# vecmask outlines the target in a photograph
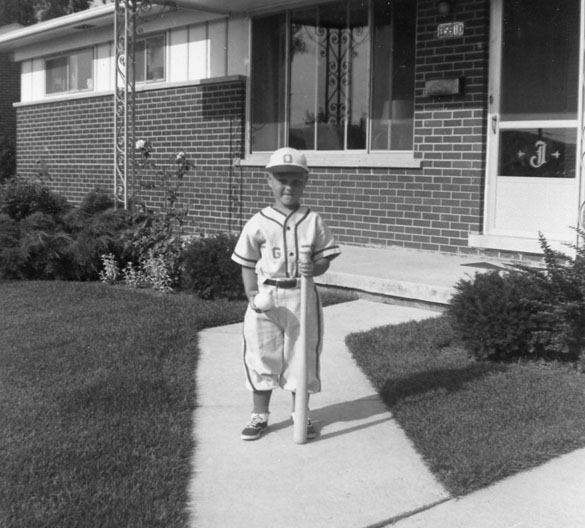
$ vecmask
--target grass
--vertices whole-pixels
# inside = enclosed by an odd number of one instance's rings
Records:
[[[196,404],[197,331],[242,320],[247,302],[202,301],[191,295],[167,295],[107,286],[97,283],[43,282],[0,282],[0,424],[0,527],[5,528],[79,528],[186,527],[187,484],[191,470],[193,415]],[[348,300],[345,293],[324,292],[324,305]]]
[[[205,327],[241,319],[244,303],[202,303],[190,296],[158,295],[109,287],[99,284],[58,282],[0,283],[0,332],[2,339],[0,354],[0,411],[2,425],[0,471],[0,527],[107,527],[158,526],[166,528],[185,526],[186,516],[184,507],[192,450],[192,417],[196,402],[194,379],[197,360],[197,331]]]
[[[95,283],[45,282],[0,282],[0,512],[0,525],[4,528],[79,528],[186,527],[187,483],[191,472],[193,414],[196,404],[197,333],[203,328],[242,321],[246,302],[202,301],[190,295],[168,295],[110,287]],[[420,322],[380,328],[348,336],[347,344],[431,469],[453,495],[462,495],[585,445],[585,376],[566,366],[531,363],[503,364],[473,362],[456,343],[445,318],[438,317]],[[352,298],[344,292],[322,291],[325,306]]]
[[[554,457],[585,446],[585,375],[566,365],[529,362],[501,364],[473,361],[456,342],[446,317],[440,316],[429,320],[379,328],[348,336],[347,344],[362,369],[374,384],[397,420],[411,439],[431,470],[454,496],[464,495],[516,473],[536,466]]]

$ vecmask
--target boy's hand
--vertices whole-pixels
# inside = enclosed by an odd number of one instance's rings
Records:
[[[324,258],[319,260],[315,262],[311,261],[299,261],[298,266],[299,272],[302,276],[309,277],[313,277],[321,275],[326,272],[329,267],[330,263],[328,259]]]
[[[247,295],[250,307],[257,313],[263,313],[263,310],[260,309],[256,307],[254,303],[254,299],[258,292],[257,290],[252,290],[254,291],[250,291]]]
[[[259,314],[264,313],[265,311],[258,308],[254,305],[253,301],[250,301],[250,306],[252,309],[254,311]]]
[[[305,261],[299,261],[298,266],[299,272],[302,276],[309,277],[313,277],[315,274],[315,264],[312,260],[309,260]]]

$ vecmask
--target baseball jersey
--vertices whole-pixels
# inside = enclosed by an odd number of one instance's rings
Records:
[[[297,265],[301,249],[309,246],[312,260],[316,261],[322,258],[334,259],[341,252],[330,231],[320,216],[305,206],[301,206],[291,213],[287,215],[270,205],[254,215],[245,225],[231,258],[242,266],[256,270],[259,285],[267,278],[274,279],[294,278],[299,276]]]

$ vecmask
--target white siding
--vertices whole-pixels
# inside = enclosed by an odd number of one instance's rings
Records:
[[[32,85],[33,87],[33,78],[32,69],[33,67],[32,60],[26,60],[21,63],[21,83],[20,81],[21,88],[21,102],[28,102],[33,100]]]
[[[94,70],[94,88],[97,92],[111,90],[113,89],[114,65],[114,59],[112,54],[113,48],[113,43],[104,43],[106,44],[101,44],[96,47],[96,62]]]
[[[224,16],[210,20],[208,16],[195,15],[190,13],[187,17],[183,12],[181,17],[174,15],[144,24],[144,35],[165,31],[167,35],[166,68],[166,82],[177,83],[234,75],[249,75],[249,47],[250,25],[248,18],[237,18],[229,19]],[[115,89],[115,51],[113,38],[113,28],[100,28],[83,34],[75,32],[68,38],[63,37],[18,50],[16,54],[21,63],[21,102],[29,102],[42,100],[46,97],[44,62],[46,56],[56,53],[66,53],[71,50],[94,46],[95,53],[94,74],[94,93],[111,91]],[[92,95],[84,92],[79,94],[55,94],[50,97],[61,97]]]
[[[188,80],[189,76],[188,66],[189,56],[189,42],[188,44],[189,33],[188,28],[183,28],[171,30],[168,38],[167,71],[166,79],[170,82],[179,82]]]
[[[221,77],[227,75],[227,20],[223,18],[222,20],[209,23],[210,55],[210,77]]]
[[[208,78],[210,74],[209,68],[210,62],[210,44],[208,36],[208,23],[189,27],[189,64],[188,68],[189,80],[195,80]]]
[[[45,79],[46,81],[44,59],[36,59],[32,61],[32,100],[37,100],[42,99],[45,95],[46,86]]]
[[[250,28],[249,19],[233,19],[229,21],[228,32],[228,59],[227,75],[249,75],[249,55],[248,51],[249,45],[249,32]]]

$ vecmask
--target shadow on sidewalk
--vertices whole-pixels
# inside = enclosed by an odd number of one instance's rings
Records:
[[[315,409],[311,411],[311,418],[320,433],[316,440],[324,440],[333,438],[341,435],[348,434],[386,422],[394,419],[384,404],[377,395],[373,395],[351,401],[336,403]],[[348,427],[339,429],[339,423],[347,423]],[[327,429],[333,426],[336,426],[333,431],[327,433]],[[377,416],[379,419],[372,419]]]

